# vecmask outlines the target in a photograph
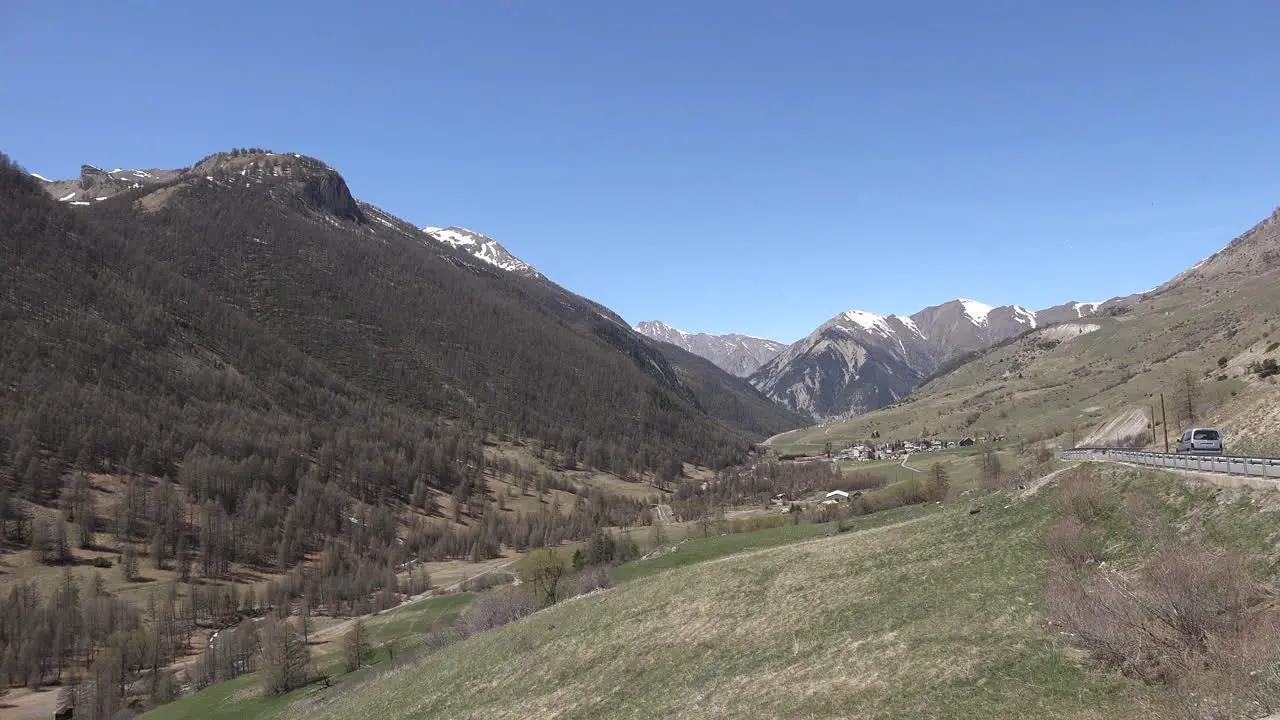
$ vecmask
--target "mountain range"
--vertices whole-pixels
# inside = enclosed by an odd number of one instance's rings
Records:
[[[454,263],[465,263],[473,273],[494,269],[572,296],[583,306],[627,330],[630,337],[643,336],[657,343],[647,345],[663,356],[678,384],[674,358],[683,366],[686,392],[694,355],[747,382],[735,384],[724,378],[702,384],[704,393],[713,387],[747,404],[733,413],[758,431],[776,427],[772,423],[825,422],[852,417],[900,401],[930,379],[1032,331],[1087,318],[1118,314],[1145,296],[1182,283],[1188,277],[1220,266],[1209,258],[1153,291],[1099,302],[1071,302],[1035,311],[1016,305],[993,307],[965,298],[925,308],[908,316],[881,316],[857,310],[839,313],[792,345],[742,334],[717,335],[685,332],[660,321],[643,321],[630,328],[610,310],[561,289],[494,239],[461,227],[417,227],[352,197],[340,177],[317,161],[294,154],[285,156],[263,151],[229,157],[221,153],[183,170],[104,170],[85,164],[78,179],[54,181],[36,177],[53,200],[83,208],[104,203],[117,194],[136,194],[144,207],[160,206],[173,188],[203,177],[209,182],[238,177],[246,184],[295,179],[308,202],[329,207],[334,217],[374,229],[375,233],[389,232],[434,251]],[[1251,256],[1234,264],[1229,272],[1244,273],[1268,259]],[[708,366],[698,365],[699,377],[708,382]],[[771,419],[762,426],[753,421],[762,414]],[[786,409],[773,410],[766,399]],[[756,389],[743,396],[744,387]]]
[[[983,351],[1036,328],[1108,312],[1131,301],[1121,298],[1101,303],[1071,302],[1036,312],[1016,305],[993,307],[974,300],[958,299],[925,308],[907,317],[882,316],[858,310],[847,311],[830,319],[752,374],[748,380],[768,396],[795,411],[821,422],[856,415],[899,401],[928,379]]]
[[[658,321],[643,321],[633,327],[637,332],[656,340],[674,345],[707,359],[725,371],[739,377],[747,377],[787,348],[787,344],[753,336],[737,334],[715,335],[703,333],[689,333]]]
[[[1113,311],[1134,301],[1138,295],[1101,302],[1070,302],[1033,312],[1017,305],[993,307],[971,299],[958,299],[923,309],[909,316],[881,316],[855,309],[835,316],[792,345],[739,334],[717,335],[688,333],[659,321],[643,321],[634,328],[648,337],[680,347],[708,359],[726,371],[744,378],[778,403],[813,420],[822,421],[852,416],[896,402],[917,388],[925,380],[979,353],[1028,331]]]
[[[796,452],[820,451],[828,442],[840,446],[878,433],[899,438],[1001,434],[1061,445],[1119,444],[1165,450],[1165,433],[1176,439],[1181,428],[1204,424],[1221,428],[1231,454],[1280,455],[1280,376],[1273,371],[1280,356],[1280,328],[1274,318],[1280,304],[1280,213],[1279,209],[1221,249],[1151,291],[1106,302],[1094,312],[1056,324],[1038,322],[1037,328],[998,344],[927,379],[908,396],[865,414],[789,433],[771,442]]]

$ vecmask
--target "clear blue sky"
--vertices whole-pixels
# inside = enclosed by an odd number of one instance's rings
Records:
[[[357,196],[420,225],[462,225],[489,235],[566,287],[617,309],[627,320],[661,319],[688,330],[748,333],[792,341],[846,308],[901,314],[958,296],[1038,308],[1068,300],[1091,301],[1151,288],[1223,245],[1280,204],[1279,2],[875,2],[619,1],[356,3],[0,2],[0,150],[49,178],[74,176],[81,162],[111,167],[180,167],[216,150],[250,145],[314,155],[341,171]]]

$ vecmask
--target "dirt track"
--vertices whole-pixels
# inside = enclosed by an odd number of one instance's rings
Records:
[[[1131,408],[1116,416],[1106,423],[1092,432],[1076,445],[1080,447],[1092,447],[1109,445],[1124,438],[1142,433],[1148,428],[1148,415],[1140,408]]]

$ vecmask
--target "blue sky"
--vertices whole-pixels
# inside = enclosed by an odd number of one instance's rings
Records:
[[[852,308],[899,315],[958,296],[1037,308],[1069,300],[1092,301],[1151,288],[1223,245],[1280,204],[1279,54],[1274,48],[1280,5],[1273,2],[728,2],[467,1],[408,3],[28,3],[0,0],[0,148],[36,173],[72,177],[81,163],[118,167],[181,167],[217,150],[253,145],[314,155],[340,170],[357,196],[420,225],[462,225],[489,235],[566,287],[611,306],[630,321],[661,319],[688,330],[750,333],[792,342],[835,313]]]

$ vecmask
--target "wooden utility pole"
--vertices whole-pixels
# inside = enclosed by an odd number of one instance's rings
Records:
[[[1160,392],[1162,419],[1165,453],[1169,454],[1169,446],[1168,433],[1167,418],[1165,406],[1164,394]]]
[[[1156,440],[1156,434],[1155,436],[1156,426],[1154,415],[1154,403],[1149,405],[1150,430],[1150,442],[1154,444]]]

